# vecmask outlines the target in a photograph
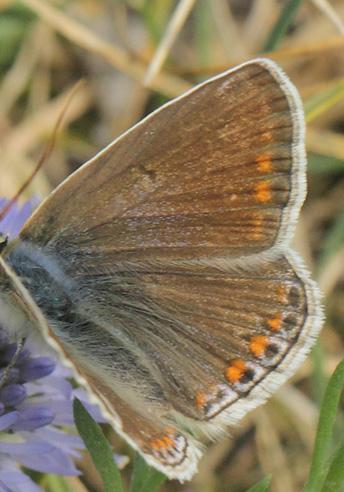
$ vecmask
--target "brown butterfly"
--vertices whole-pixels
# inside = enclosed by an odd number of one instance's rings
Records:
[[[203,433],[218,438],[250,410],[262,403],[297,369],[312,345],[322,323],[318,289],[297,255],[289,246],[306,192],[306,163],[304,143],[304,118],[301,101],[295,88],[279,67],[268,59],[256,59],[215,77],[157,110],[112,143],[61,184],[41,205],[24,227],[18,239],[4,249],[1,260],[0,322],[12,337],[30,336],[49,345],[73,371],[78,382],[84,386],[118,433],[143,455],[147,462],[171,478],[189,480],[196,471],[201,449],[196,435]]]

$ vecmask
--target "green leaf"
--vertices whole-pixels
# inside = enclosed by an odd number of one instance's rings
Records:
[[[45,484],[39,484],[45,486],[49,491],[50,492],[75,492],[70,487],[63,477],[57,475],[47,474],[44,479]]]
[[[327,475],[321,492],[338,492],[339,488],[343,482],[344,478],[344,442],[334,455]]]
[[[75,398],[73,403],[74,417],[77,429],[86,446],[97,469],[103,481],[106,492],[124,492],[120,474],[114,459],[113,454],[107,441],[100,427],[93,419],[79,400]]]
[[[325,355],[323,347],[322,341],[319,337],[311,352],[311,358],[313,366],[313,371],[310,382],[311,384],[311,390],[312,398],[316,406],[320,408],[322,403],[328,382],[328,377],[325,371]]]
[[[137,453],[136,453],[134,461],[133,471],[131,481],[131,485],[130,492],[140,492],[142,485],[147,479],[149,475],[150,471],[149,467],[141,456]]]
[[[148,466],[143,458],[137,453],[134,462],[134,466],[131,485],[130,492],[155,492],[162,483],[166,480],[166,476],[152,468]]]
[[[151,473],[146,482],[142,488],[140,492],[155,492],[166,480],[166,476],[160,472],[156,470],[151,468]]]
[[[320,412],[318,427],[309,477],[303,489],[303,492],[317,492],[323,490],[322,487],[329,468],[327,457],[329,451],[331,438],[335,422],[337,409],[344,382],[344,359],[337,367],[332,376],[328,384],[325,394]]]
[[[330,156],[326,155],[318,154],[310,154],[308,157],[308,169],[309,173],[319,175],[329,175],[343,172],[344,168],[344,160]]]
[[[259,482],[257,483],[253,486],[248,489],[247,492],[265,492],[267,491],[270,484],[271,478],[271,476],[269,475]]]
[[[320,92],[307,99],[304,104],[304,106],[306,117],[306,121],[309,122],[313,120],[320,115],[335,105],[344,98],[344,79],[341,79],[330,85]]]
[[[211,21],[212,17],[210,2],[203,0],[198,2],[193,14],[193,18],[195,27],[195,44],[197,60],[201,66],[207,66],[212,59],[213,55],[211,42],[214,38],[214,34],[213,25]]]
[[[23,6],[18,3],[12,6],[7,10],[0,10],[0,47],[1,45],[0,54],[0,68],[4,68],[8,63],[13,64],[13,59],[15,56],[30,28],[31,23],[36,17],[24,6]]]
[[[146,2],[142,2],[138,9],[140,12],[141,18],[147,30],[150,34],[155,44],[158,44],[163,34],[169,19],[172,14],[174,6],[174,2],[171,0],[165,0],[163,3],[159,0],[154,0]]]
[[[263,52],[271,51],[275,50],[282,41],[298,10],[303,0],[289,0],[284,7],[271,32],[268,38],[263,47]]]

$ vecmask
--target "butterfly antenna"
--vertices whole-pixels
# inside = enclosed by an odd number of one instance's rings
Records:
[[[9,373],[16,363],[20,354],[23,350],[26,339],[24,336],[23,338],[21,338],[17,344],[17,347],[15,352],[11,360],[4,371],[1,375],[0,384],[0,389],[2,388],[9,376]]]
[[[75,84],[67,98],[63,108],[55,124],[51,137],[45,147],[42,155],[37,164],[32,172],[23,184],[19,189],[15,196],[12,198],[1,212],[0,215],[0,220],[4,217],[16,202],[20,196],[28,186],[34,178],[35,176],[50,156],[54,147],[57,137],[59,131],[65,114],[74,96],[81,86],[85,84],[84,80],[81,80]]]

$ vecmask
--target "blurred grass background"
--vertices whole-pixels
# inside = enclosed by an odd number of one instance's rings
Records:
[[[309,158],[309,191],[294,245],[302,253],[323,291],[327,319],[317,347],[298,372],[265,406],[252,412],[220,442],[211,444],[200,466],[200,471],[190,483],[167,482],[159,490],[166,492],[242,492],[267,475],[272,474],[270,490],[274,492],[295,492],[300,490],[308,475],[320,402],[326,381],[344,353],[344,34],[344,1],[306,0],[178,0],[1,0],[0,6],[0,196],[12,197],[33,169],[51,133],[73,85],[82,78],[86,82],[78,91],[69,107],[51,157],[26,191],[26,198],[35,193],[43,198],[64,178],[120,134],[161,104],[210,76],[263,53],[280,63],[300,91],[307,113],[307,146]],[[41,485],[48,491],[73,490],[101,491],[101,484],[86,455],[81,465],[85,475],[80,479],[41,477]],[[116,451],[133,456],[127,445],[107,429]],[[344,434],[344,421],[339,417],[333,448]],[[123,470],[124,480],[129,480],[130,468]]]

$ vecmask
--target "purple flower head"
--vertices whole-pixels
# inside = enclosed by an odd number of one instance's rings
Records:
[[[33,470],[45,473],[52,473],[64,475],[79,475],[71,457],[79,456],[77,450],[83,448],[82,441],[76,436],[72,436],[60,430],[62,425],[69,425],[73,423],[71,403],[74,391],[67,377],[71,375],[63,368],[58,367],[50,357],[34,357],[29,350],[25,349],[10,372],[10,377],[6,379],[0,390],[0,490],[30,490],[27,484],[28,477],[24,476],[17,465],[22,465]],[[0,354],[0,381],[13,352],[13,346],[6,337],[4,333],[0,332],[1,343]],[[39,489],[36,484],[34,491]]]

